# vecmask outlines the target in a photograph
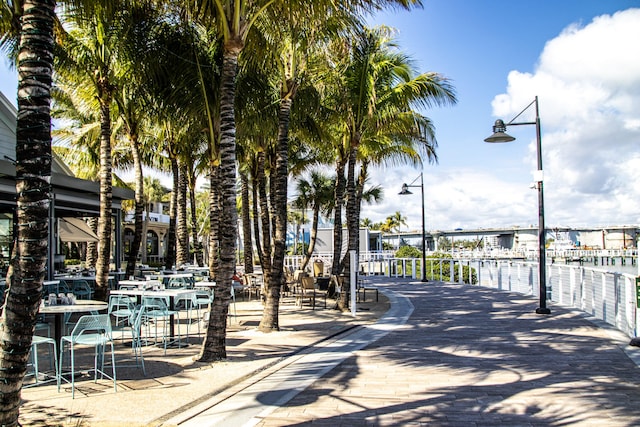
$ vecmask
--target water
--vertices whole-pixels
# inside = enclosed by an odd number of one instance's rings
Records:
[[[599,260],[597,265],[592,262],[586,262],[586,261],[581,264],[577,262],[570,262],[565,265],[581,266],[587,268],[591,268],[604,271],[621,273],[628,274],[635,276],[639,276],[638,266],[634,263],[632,263],[631,258],[626,258],[626,263],[623,265],[620,258],[615,258],[615,264],[612,264],[610,259],[609,264],[603,263]],[[563,262],[557,262],[557,264],[566,264]]]

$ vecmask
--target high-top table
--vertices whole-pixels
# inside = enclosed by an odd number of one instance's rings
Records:
[[[91,300],[77,300],[76,304],[52,305],[46,305],[40,308],[40,314],[50,314],[54,315],[54,339],[55,339],[59,350],[62,337],[64,333],[64,315],[67,314],[87,312],[95,312],[104,310],[108,308],[108,304],[106,302]]]
[[[169,310],[175,311],[175,301],[177,297],[188,295],[195,293],[194,289],[169,289],[153,290],[131,289],[121,289],[117,290],[110,291],[110,295],[119,295],[136,296],[138,304],[141,304],[142,298],[146,296],[153,297],[168,297],[169,301]],[[175,339],[175,328],[174,323],[175,317],[172,313],[170,316],[170,337]]]

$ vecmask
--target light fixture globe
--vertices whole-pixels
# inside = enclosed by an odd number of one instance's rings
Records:
[[[409,195],[414,194],[410,191],[408,190],[409,186],[405,183],[403,183],[402,187],[401,192],[397,193],[400,195]]]
[[[501,143],[510,142],[515,140],[515,138],[511,136],[506,133],[506,126],[502,119],[497,119],[493,127],[493,135],[483,140],[489,143]]]

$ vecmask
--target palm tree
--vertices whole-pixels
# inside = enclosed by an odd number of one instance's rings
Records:
[[[358,251],[359,230],[358,230],[361,196],[367,173],[368,160],[361,161],[362,147],[380,141],[404,141],[415,144],[419,142],[433,147],[433,130],[428,120],[412,112],[416,108],[442,104],[455,103],[455,96],[447,80],[434,73],[416,75],[408,58],[398,51],[388,28],[381,27],[362,31],[350,48],[342,79],[338,80],[343,96],[337,100],[336,108],[344,119],[344,144],[340,146],[343,162],[338,166],[347,168],[346,186],[347,200],[348,250]],[[344,293],[340,305],[346,309],[348,294]],[[348,269],[349,257],[345,256],[342,263],[344,269]],[[356,177],[356,164],[362,164],[360,175]],[[426,154],[433,152],[431,147]]]
[[[83,76],[91,85],[99,105],[100,123],[100,215],[98,226],[98,261],[96,265],[96,299],[106,300],[108,287],[108,274],[111,255],[112,217],[112,125],[111,111],[114,94],[120,87],[121,81],[126,79],[125,73],[130,70],[122,66],[123,44],[132,25],[135,21],[137,14],[146,14],[143,10],[132,8],[124,8],[116,2],[111,2],[107,5],[86,2],[76,7],[69,7],[65,12],[65,22],[70,29],[64,35],[60,53],[60,72]]]
[[[317,238],[317,233],[320,211],[326,214],[330,213],[333,203],[333,196],[334,180],[318,171],[313,171],[310,175],[310,180],[299,179],[297,186],[297,197],[293,203],[296,208],[305,209],[309,207],[313,210],[312,223],[310,238],[310,242],[300,269],[304,270],[310,261],[315,245]]]
[[[407,225],[406,220],[407,218],[402,215],[400,211],[396,211],[394,214],[387,217],[388,228],[392,231],[396,231],[398,234],[398,249],[400,246],[400,236],[399,234],[401,225]]]
[[[360,227],[363,228],[373,229],[374,225],[375,225],[371,219],[366,217],[360,220]]]
[[[17,66],[20,77],[18,84],[18,116],[16,126],[16,183],[17,207],[15,216],[16,232],[12,257],[7,275],[8,291],[2,312],[2,340],[0,344],[0,376],[3,384],[2,397],[0,404],[0,425],[17,426],[18,422],[22,382],[26,372],[29,353],[40,303],[46,263],[49,231],[49,222],[51,162],[51,118],[50,113],[53,61],[55,1],[27,0],[20,3],[15,3],[10,26],[4,26],[6,9],[2,13],[2,45],[11,40],[10,33],[19,34]]]
[[[150,213],[152,209],[151,204],[154,202],[161,202],[166,201],[167,196],[171,191],[163,186],[159,179],[146,176],[143,179],[143,193],[144,197],[143,202],[147,214],[144,218],[142,234],[141,251],[141,261],[144,265],[147,261],[147,236],[148,224],[150,220]]]

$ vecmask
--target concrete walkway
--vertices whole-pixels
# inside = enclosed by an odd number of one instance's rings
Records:
[[[237,387],[237,391],[220,403],[205,402],[191,413],[186,412],[169,422],[184,426],[228,426],[252,425],[267,426],[316,425],[339,426],[401,426],[412,425],[463,426],[536,426],[541,425],[640,426],[640,370],[637,363],[640,349],[628,346],[629,338],[605,325],[593,322],[583,313],[551,305],[552,315],[535,315],[536,300],[530,297],[478,287],[437,283],[426,284],[393,278],[394,283],[375,280],[392,302],[392,309],[373,326],[364,326],[282,362]]]

